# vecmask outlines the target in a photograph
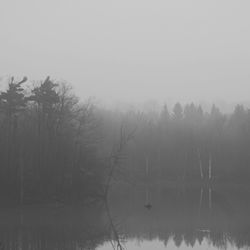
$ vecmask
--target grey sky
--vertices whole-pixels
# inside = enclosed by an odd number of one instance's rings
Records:
[[[0,0],[0,75],[26,75],[32,79],[41,79],[50,74],[52,78],[68,80],[74,86],[80,96],[94,96],[109,100],[142,101],[146,99],[194,101],[204,101],[224,100],[228,102],[245,101],[250,100],[250,0],[161,0],[58,0]]]

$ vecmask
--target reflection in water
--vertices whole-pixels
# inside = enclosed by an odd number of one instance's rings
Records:
[[[23,211],[14,209],[2,209],[0,213],[0,240],[2,244],[2,249],[14,249],[23,250],[30,249],[34,250],[55,249],[94,249],[100,244],[108,238],[105,229],[102,225],[102,215],[99,208],[91,208],[87,210],[83,208],[62,208],[46,207],[40,208],[30,207],[28,208],[24,208]]]
[[[172,239],[166,244],[158,239],[154,239],[156,240],[146,240],[142,241],[136,240],[130,240],[126,245],[126,249],[131,250],[160,250],[189,250],[187,249],[198,250],[207,249],[212,250],[216,250],[219,248],[215,246],[208,240],[205,240],[200,243],[198,241],[193,245],[186,245],[184,241],[180,246],[176,246],[175,242]],[[229,242],[228,242],[227,246],[223,249],[238,250],[239,248]],[[109,244],[106,243],[97,249],[100,250],[109,250],[110,248]]]
[[[124,250],[122,237],[118,230],[119,225],[115,225],[114,221],[111,215],[108,202],[106,200],[105,203],[105,208],[106,210],[109,227],[110,235],[110,241],[111,245],[114,250]]]
[[[145,209],[145,188],[125,188],[119,187],[111,195],[108,204],[102,203],[93,205],[89,207],[77,207],[73,208],[65,207],[25,207],[21,210],[13,209],[0,209],[0,249],[32,249],[36,250],[53,249],[96,249],[100,250],[109,249],[177,249],[217,249],[221,248],[238,249],[250,246],[250,218],[249,214],[250,202],[249,190],[245,189],[212,188],[208,185],[201,188],[195,188],[191,187],[182,189],[159,186],[155,187],[147,187],[152,209]]]
[[[123,229],[125,229],[126,249],[139,249],[132,242],[155,242],[158,240],[168,246],[173,243],[178,247],[187,247],[199,249],[198,246],[208,247],[212,249],[225,248],[231,249],[235,248],[238,249],[246,246],[250,246],[250,219],[249,212],[250,204],[249,191],[235,188],[231,189],[225,188],[213,188],[209,185],[198,188],[187,188],[182,192],[176,188],[169,188],[157,187],[150,190],[153,206],[151,210],[143,209],[145,189],[137,190],[130,190],[130,196],[127,189],[122,197],[121,192],[112,195],[110,207],[114,218],[124,219]],[[107,245],[103,245],[101,249],[107,249]],[[145,249],[144,246],[140,249]]]

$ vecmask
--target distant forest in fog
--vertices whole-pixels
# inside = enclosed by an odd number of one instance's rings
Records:
[[[223,114],[214,104],[209,112],[204,112],[201,106],[197,106],[192,103],[183,106],[179,103],[175,104],[172,110],[168,110],[167,105],[163,106],[161,112],[145,113],[134,110],[123,112],[104,109],[95,104],[91,99],[84,102],[78,99],[69,85],[52,80],[48,77],[33,86],[25,84],[27,77],[19,81],[11,77],[7,89],[1,91],[0,98],[0,196],[7,201],[17,203],[36,203],[58,201],[72,203],[105,196],[111,183],[115,182],[142,183],[164,182],[175,183],[199,183],[207,180],[216,182],[233,184],[238,183],[247,183],[250,177],[250,111],[241,105],[237,105],[232,114]]]

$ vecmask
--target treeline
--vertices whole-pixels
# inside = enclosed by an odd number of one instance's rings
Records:
[[[247,181],[250,177],[250,111],[240,105],[236,106],[233,114],[223,114],[214,104],[210,112],[204,112],[201,106],[197,106],[192,103],[184,106],[178,102],[170,112],[165,104],[160,112],[140,112],[133,110],[126,112],[115,111],[102,109],[89,100],[83,103],[74,95],[70,86],[64,83],[53,81],[48,77],[44,80],[32,85],[28,83],[26,77],[18,81],[12,77],[8,83],[7,89],[2,89],[0,96],[0,194],[2,198],[22,203],[34,202],[65,201],[73,202],[82,200],[94,194],[97,196],[106,195],[114,180],[123,180],[131,182],[160,181],[191,181],[202,180]]]
[[[150,114],[151,115],[139,114],[135,118],[138,128],[135,137],[128,150],[130,155],[128,163],[125,167],[127,170],[127,178],[133,177],[135,181],[139,179],[146,181],[153,180],[158,181],[163,180],[182,181],[227,181],[231,183],[236,182],[248,182],[250,175],[250,111],[241,105],[237,105],[231,114],[223,114],[214,104],[209,112],[204,112],[201,106],[197,106],[192,103],[183,106],[178,102],[170,112],[165,104],[160,113]]]
[[[99,138],[98,134],[99,124],[94,113],[94,105],[89,101],[82,103],[79,100],[72,92],[70,86],[64,83],[57,83],[48,77],[44,80],[32,86],[25,84],[28,78],[24,77],[21,81],[17,81],[12,77],[9,82],[7,89],[2,91],[0,95],[0,192],[1,200],[5,200],[22,203],[37,202],[62,201],[77,201],[96,191],[90,189],[98,189],[101,182],[101,176],[97,170],[100,164],[96,155],[96,148]]]

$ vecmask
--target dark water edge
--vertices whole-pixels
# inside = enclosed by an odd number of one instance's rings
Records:
[[[103,206],[97,205],[89,207],[75,206],[59,206],[54,204],[52,205],[36,206],[25,206],[17,208],[5,208],[0,210],[0,241],[4,247],[3,249],[77,249],[78,246],[95,248],[98,245],[105,241],[107,237],[103,220]]]
[[[117,244],[117,238],[124,244],[137,240],[141,242],[153,242],[158,241],[166,245],[171,244],[178,246],[184,244],[191,247],[197,244],[201,244],[205,240],[209,240],[210,244],[218,248],[224,247],[230,243],[238,248],[250,245],[250,189],[248,185],[198,185],[194,183],[187,185],[180,185],[176,182],[154,185],[147,184],[132,186],[128,184],[120,183],[113,185],[107,204],[100,200],[93,203],[82,205],[49,204],[45,205],[25,205],[21,207],[0,207],[0,249],[21,249],[96,249],[107,244],[111,249],[110,240]],[[145,208],[146,203],[153,205],[150,209]]]

